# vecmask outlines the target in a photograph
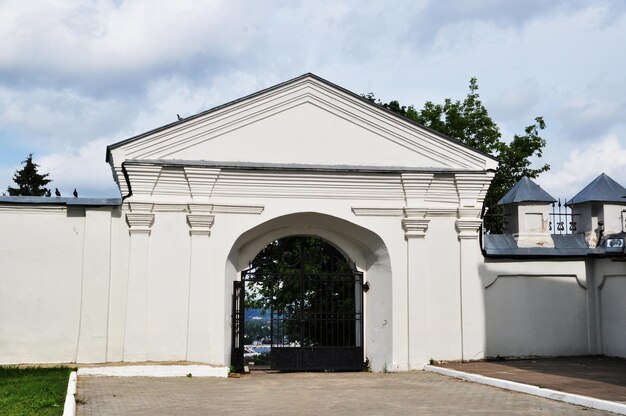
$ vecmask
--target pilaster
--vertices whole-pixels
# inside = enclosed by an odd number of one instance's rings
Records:
[[[127,296],[126,321],[124,345],[124,361],[148,361],[148,321],[149,305],[148,301],[149,287],[149,238],[151,226],[154,222],[154,215],[151,211],[152,204],[142,204],[140,205],[131,205],[131,212],[126,214],[126,219],[129,226],[130,242],[128,289]]]
[[[486,335],[485,318],[484,291],[478,270],[480,250],[478,237],[481,224],[480,210],[474,209],[459,210],[460,217],[456,223],[460,245],[460,276],[461,298],[462,360],[473,360],[483,358],[485,353],[485,339]]]
[[[427,293],[427,267],[428,257],[426,249],[426,234],[430,220],[423,218],[425,211],[406,209],[405,213],[412,216],[403,219],[402,223],[407,243],[407,291],[408,305],[407,309],[408,329],[408,361],[410,370],[423,369],[424,364],[428,363],[429,353],[427,307],[428,298]]]
[[[212,295],[210,273],[210,255],[209,239],[214,221],[214,216],[206,212],[197,211],[187,215],[187,222],[190,228],[189,232],[191,240],[189,285],[188,325],[187,330],[187,349],[186,353],[188,361],[212,362],[211,343],[211,331],[216,329],[210,320],[217,312],[211,309],[214,303],[210,301]]]
[[[107,361],[107,338],[109,310],[109,294],[111,258],[111,208],[106,206],[101,208],[86,208],[85,213],[85,226],[82,265],[82,281],[80,321],[80,326],[76,361],[80,363],[101,363]]]

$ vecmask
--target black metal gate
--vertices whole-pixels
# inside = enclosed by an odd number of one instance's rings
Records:
[[[244,364],[244,345],[246,293],[250,296],[265,295],[264,301],[270,316],[271,336],[270,369],[286,371],[359,371],[364,368],[363,331],[363,274],[352,268],[337,271],[332,267],[315,267],[315,259],[308,258],[306,251],[295,254],[288,253],[282,257],[287,267],[278,272],[253,267],[242,272],[240,281],[234,282],[233,309],[232,365],[240,371]]]

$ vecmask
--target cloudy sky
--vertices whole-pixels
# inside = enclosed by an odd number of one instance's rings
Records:
[[[106,145],[176,120],[176,114],[191,115],[310,71],[359,94],[372,92],[384,101],[394,99],[420,107],[425,101],[465,97],[470,77],[477,77],[483,102],[507,138],[519,132],[541,114],[548,126],[543,135],[548,144],[543,159],[553,167],[538,182],[555,197],[570,197],[603,171],[626,187],[626,1],[497,0],[321,1],[142,1],[46,1],[0,0],[0,189],[6,189],[14,172],[30,152],[65,195],[77,186],[82,196],[119,196],[104,156]]]

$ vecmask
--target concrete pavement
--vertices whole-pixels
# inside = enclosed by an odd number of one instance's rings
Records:
[[[152,378],[78,377],[78,415],[247,415],[316,415],[326,414],[349,415],[466,415],[600,415],[608,413],[458,380],[428,372],[393,373],[273,373],[255,372],[240,378],[218,379],[196,378]]]

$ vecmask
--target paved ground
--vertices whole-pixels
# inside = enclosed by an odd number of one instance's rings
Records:
[[[560,391],[588,396],[611,401],[626,403],[626,360],[622,359],[595,356],[593,357],[570,357],[496,361],[486,362],[452,363],[441,364],[440,366],[470,373],[524,383]]]
[[[272,373],[256,372],[238,379],[184,378],[148,378],[78,377],[78,415],[299,415],[455,415],[600,415],[609,413],[586,409],[572,405],[458,380],[427,372],[385,374],[379,373]]]

